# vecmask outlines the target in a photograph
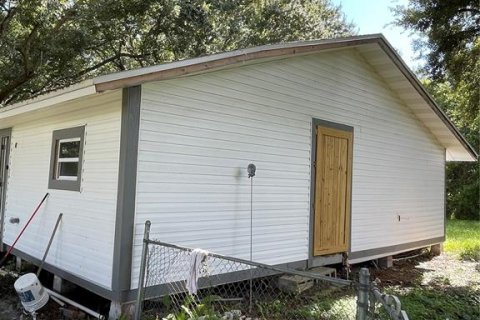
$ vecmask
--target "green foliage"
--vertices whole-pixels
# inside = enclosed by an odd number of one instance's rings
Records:
[[[442,268],[451,269],[450,274],[446,276],[441,274],[434,277],[429,280],[426,285],[418,285],[407,289],[391,288],[389,289],[399,296],[401,300],[403,308],[407,311],[410,319],[431,319],[435,318],[450,319],[478,319],[480,316],[480,310],[478,307],[479,282],[475,278],[468,275],[468,271],[461,266],[454,267],[448,266],[448,262],[438,267],[440,269]],[[480,255],[480,221],[450,220],[447,223],[447,237],[444,248],[447,253],[455,255],[461,258],[469,260]],[[470,284],[462,286],[455,284],[457,278],[465,277],[469,280]]]
[[[440,0],[410,0],[407,7],[397,6],[395,10],[397,17],[396,24],[425,35],[424,39],[417,42],[417,50],[427,55],[427,63],[423,71],[426,76],[431,79],[425,82],[427,88],[449,117],[474,148],[479,151],[480,113],[479,109],[480,97],[480,5],[479,1],[461,0],[444,1]],[[479,202],[480,190],[480,168],[478,163],[451,163],[447,165],[446,177],[447,187],[447,215],[459,219],[480,219],[480,206]]]
[[[279,319],[321,319],[342,320],[354,318],[356,307],[356,299],[355,292],[350,288],[332,290],[319,290],[315,292],[308,292],[307,296],[301,295],[297,297],[284,298],[261,302],[257,303],[256,307],[261,319],[270,319],[274,320]]]
[[[180,310],[174,313],[171,313],[162,320],[192,320],[196,319],[201,318],[205,320],[220,320],[221,317],[215,310],[212,303],[218,297],[214,296],[208,296],[203,298],[201,302],[198,302],[194,296],[188,295],[185,299],[180,307]]]
[[[444,247],[445,252],[454,254],[464,259],[480,261],[480,221],[451,220],[447,220],[447,230],[446,240]]]
[[[480,310],[475,299],[477,292],[472,288],[463,288],[436,286],[427,286],[423,287],[419,286],[411,289],[398,292],[393,290],[389,290],[398,296],[402,303],[402,308],[406,310],[410,319],[478,319],[480,316]]]
[[[480,170],[478,162],[462,163],[453,162],[447,163],[446,170],[446,178],[447,214],[448,218],[463,219],[473,219],[480,220],[480,203],[479,199],[480,189]],[[443,81],[432,81],[428,80],[423,82],[427,89],[433,96],[449,117],[456,125],[469,142],[474,146],[479,146],[480,116],[480,111],[473,115],[464,107],[469,105],[469,101],[465,101],[469,96],[468,91],[462,84],[458,85],[456,90],[452,88],[450,83]]]
[[[480,184],[480,172],[477,161],[472,163],[448,163],[446,168],[447,188],[447,213],[449,218],[462,219],[473,219],[480,220],[480,206],[479,202]]]
[[[59,0],[53,1],[31,0],[26,1],[0,0],[0,99],[0,104],[6,105],[72,84],[95,75],[135,68],[217,52],[276,42],[342,36],[352,34],[352,26],[346,22],[338,7],[334,7],[328,0],[182,0]]]
[[[469,260],[480,261],[480,245],[474,245],[476,246],[466,248],[462,253],[461,251],[461,258],[465,260]]]
[[[447,74],[459,80],[464,77],[462,70],[469,72],[474,70],[465,68],[467,65],[471,67],[476,64],[475,58],[478,53],[478,35],[480,31],[480,3],[475,0],[410,0],[408,6],[397,6],[394,10],[397,17],[396,24],[415,31],[427,37],[418,43],[418,49],[426,51],[427,64],[426,66],[427,74],[431,75],[436,79],[441,79]]]

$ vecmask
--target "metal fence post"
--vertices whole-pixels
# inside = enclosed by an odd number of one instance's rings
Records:
[[[359,275],[359,286],[357,300],[357,309],[356,320],[367,320],[368,310],[369,292],[370,276],[368,268],[361,268]]]
[[[138,287],[137,292],[137,298],[135,308],[135,315],[134,320],[140,320],[142,310],[144,294],[145,271],[147,264],[148,247],[149,243],[149,238],[151,222],[147,220],[145,224],[143,243],[142,251],[141,262],[139,273]]]

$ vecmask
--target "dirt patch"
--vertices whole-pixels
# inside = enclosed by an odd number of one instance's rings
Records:
[[[439,256],[433,257],[427,253],[410,259],[404,259],[395,261],[393,267],[383,270],[371,268],[371,274],[373,279],[377,278],[381,280],[380,286],[394,286],[409,287],[419,285],[436,285],[434,286],[442,285],[454,287],[480,287],[480,262],[460,260],[451,255],[443,254]]]
[[[0,300],[0,320],[16,320],[20,319],[22,320],[33,319],[30,315],[23,313],[21,305],[17,297],[2,297]],[[44,320],[63,319],[63,316],[57,304],[50,301],[47,305],[38,312],[37,317],[38,320]]]
[[[444,254],[430,260],[424,261],[419,264],[418,267],[431,271],[425,273],[422,282],[423,285],[436,284],[443,281],[450,286],[457,287],[472,287],[480,289],[480,262],[474,261],[460,260],[450,255]]]
[[[31,319],[31,316],[24,314],[22,306],[13,286],[16,279],[17,278],[10,275],[0,275],[0,320],[6,320]],[[54,301],[49,301],[47,305],[38,312],[37,319],[40,320],[45,320],[62,319],[63,317],[58,305]]]
[[[14,282],[16,281],[17,277],[7,273],[5,271],[0,273],[0,320],[17,320],[19,319],[23,320],[32,319],[31,315],[25,314],[20,301],[14,289]],[[37,312],[37,320],[45,320],[64,319],[63,313],[58,304],[51,300],[42,309]]]
[[[408,287],[421,284],[424,274],[434,271],[420,266],[420,264],[428,261],[432,258],[427,254],[422,254],[419,252],[412,252],[411,255],[416,257],[409,259],[403,259],[406,257],[400,257],[399,260],[395,260],[393,266],[390,268],[384,269],[374,268],[376,267],[370,268],[371,278],[381,280],[380,285],[381,287],[390,286],[397,286]]]
[[[392,268],[381,270],[370,268],[373,279],[379,279],[382,291],[399,296],[403,308],[411,319],[456,319],[467,320],[480,319],[480,266],[480,262],[461,260],[452,255],[444,254],[437,257],[431,257],[427,255],[422,255],[408,260],[397,260]]]

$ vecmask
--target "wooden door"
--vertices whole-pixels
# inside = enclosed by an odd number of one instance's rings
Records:
[[[322,255],[343,252],[347,251],[350,239],[351,174],[352,174],[352,142],[353,136],[352,132],[318,126],[316,129],[317,134],[315,170],[316,174],[315,182],[314,225],[314,255]]]

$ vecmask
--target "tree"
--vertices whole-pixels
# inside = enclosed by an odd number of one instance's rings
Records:
[[[459,0],[444,1],[440,0],[410,0],[408,7],[398,6],[395,10],[397,17],[396,24],[425,35],[425,39],[417,41],[417,49],[426,54],[426,65],[423,72],[430,80],[426,82],[427,88],[474,148],[479,149],[480,112],[479,113],[480,93],[480,5],[479,1]],[[474,163],[448,163],[447,168],[447,208],[449,217],[465,219],[470,218],[480,219],[479,189],[480,170],[478,161]]]
[[[466,219],[479,219],[480,209],[479,203],[480,183],[480,171],[478,166],[478,162],[468,163],[459,163],[453,162],[447,164],[446,173],[447,214],[449,218]],[[465,92],[465,88],[457,88],[455,91],[448,82],[426,80],[424,84],[429,92],[433,95],[438,103],[449,116],[457,125],[470,143],[478,146],[479,136],[479,120],[469,122],[465,114],[456,112],[461,109],[466,103],[464,97],[468,96]]]
[[[22,100],[78,82],[86,78],[105,73],[135,68],[217,52],[252,46],[285,41],[342,36],[352,34],[352,26],[345,22],[339,8],[332,6],[328,0],[294,0],[139,0],[0,0],[0,99],[1,106]]]

